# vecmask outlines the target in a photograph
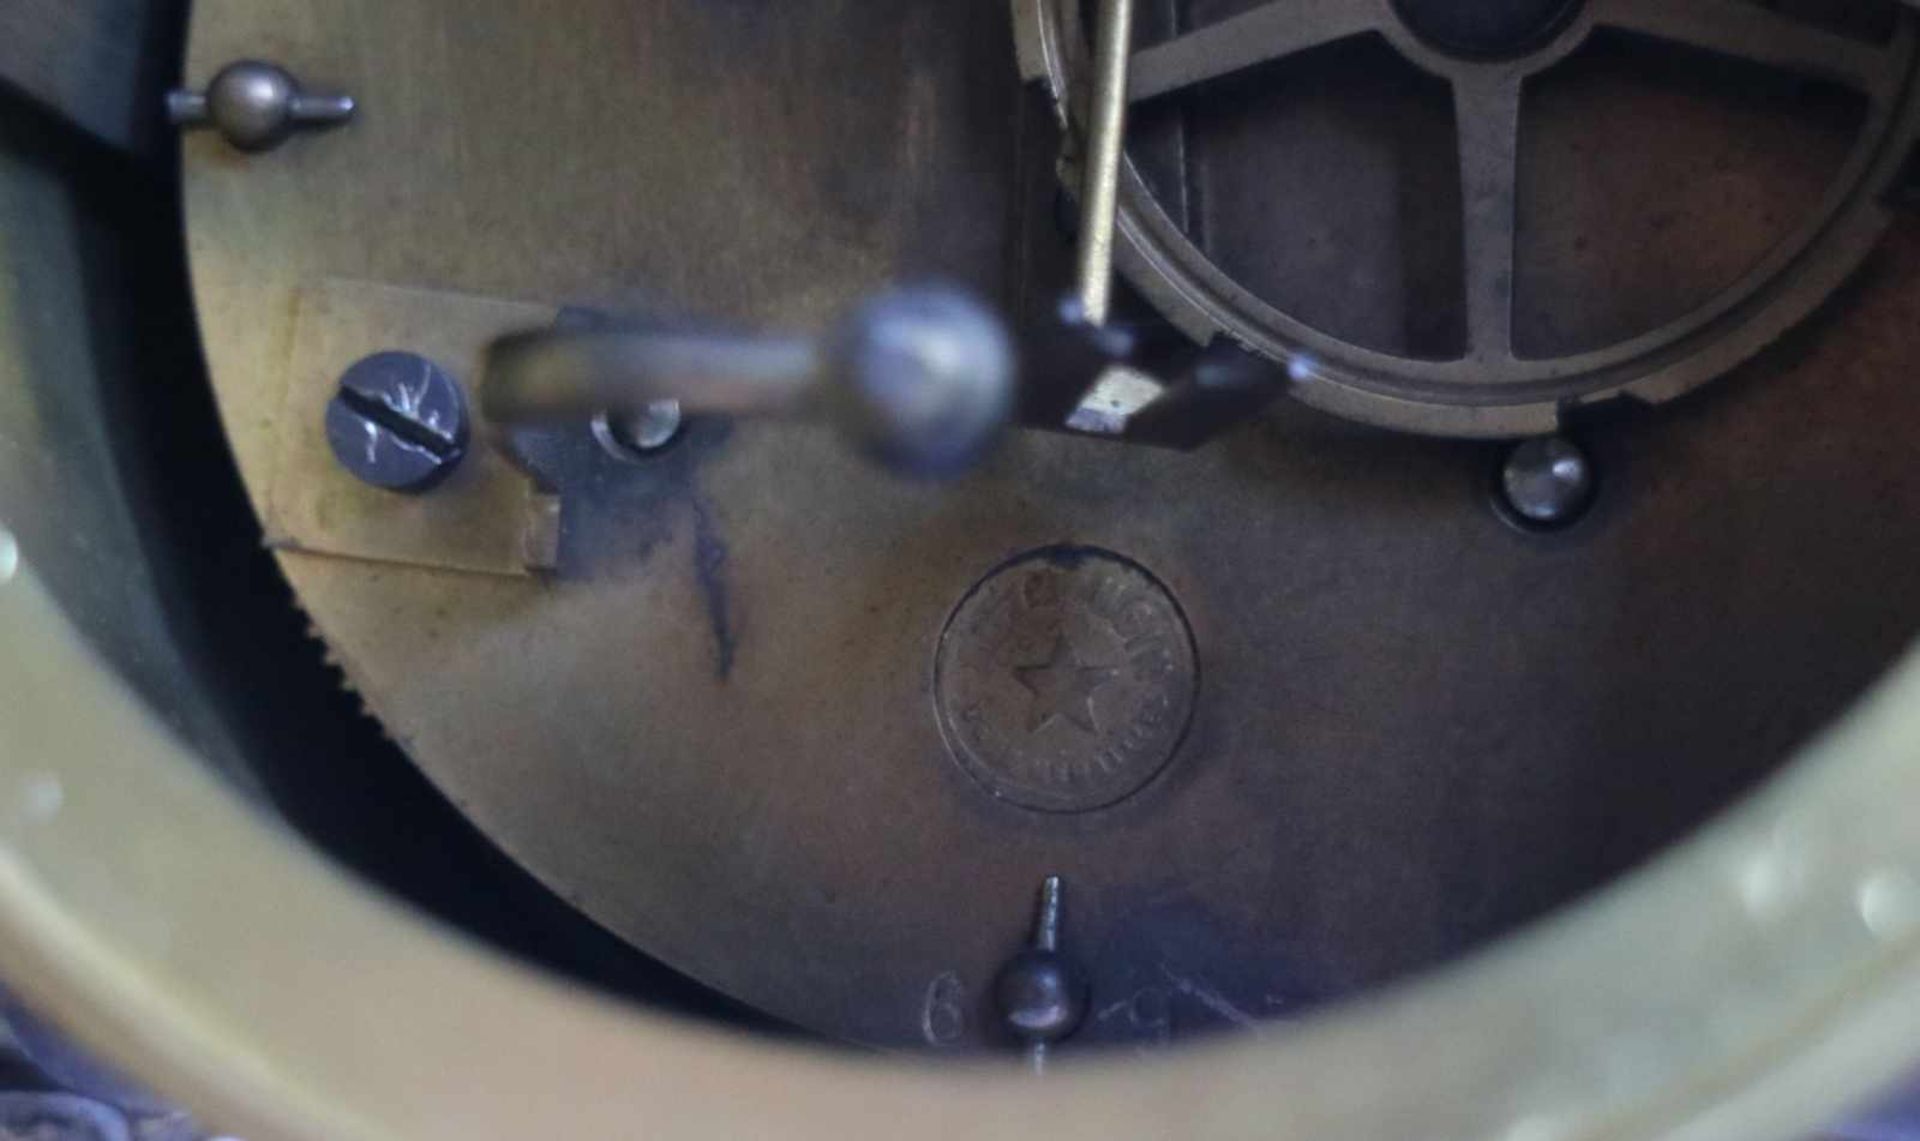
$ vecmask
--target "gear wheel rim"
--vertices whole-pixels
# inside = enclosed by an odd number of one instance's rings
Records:
[[[1504,439],[1557,432],[1571,409],[1623,399],[1660,405],[1727,375],[1812,315],[1867,260],[1895,219],[1888,197],[1900,181],[1920,136],[1920,15],[1902,6],[1887,51],[1895,79],[1886,98],[1871,98],[1847,159],[1808,219],[1709,301],[1658,327],[1590,351],[1549,358],[1517,358],[1523,376],[1491,382],[1471,377],[1481,364],[1470,355],[1438,362],[1371,349],[1323,332],[1252,294],[1186,236],[1150,189],[1130,155],[1123,165],[1116,228],[1115,270],[1163,317],[1196,344],[1225,338],[1285,368],[1294,400],[1344,418],[1410,434],[1473,439]],[[1076,0],[1013,0],[1015,45],[1022,79],[1043,89],[1070,141],[1075,135],[1087,96],[1088,38]],[[1585,41],[1594,29],[1582,19],[1541,52],[1556,62]],[[1386,36],[1416,66],[1431,70],[1445,56],[1422,49],[1409,34]],[[1073,161],[1064,153],[1059,174],[1070,190],[1077,182]]]

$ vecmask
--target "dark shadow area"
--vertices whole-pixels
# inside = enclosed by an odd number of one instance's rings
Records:
[[[1767,68],[1623,35],[1598,34],[1569,60],[1530,83],[1520,154],[1514,331],[1521,356],[1540,358],[1590,351],[1650,331],[1716,298],[1819,213],[1823,198],[1842,170],[1866,114],[1863,100],[1843,89],[1809,82]]]
[[[1146,110],[1137,129],[1136,157],[1163,202],[1177,185],[1192,203],[1189,234],[1224,272],[1271,306],[1325,333],[1385,352],[1442,360],[1464,352],[1465,330],[1460,192],[1451,93],[1443,82],[1420,72],[1377,37],[1360,37],[1247,70]],[[1165,169],[1168,146],[1159,139],[1178,130],[1185,171]]]

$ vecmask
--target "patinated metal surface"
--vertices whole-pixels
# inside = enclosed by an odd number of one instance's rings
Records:
[[[544,584],[288,553],[283,565],[389,731],[477,822],[558,891],[614,930],[713,985],[800,1023],[861,1041],[955,1046],[992,1041],[984,988],[1022,938],[1033,883],[1052,872],[1073,884],[1072,938],[1094,976],[1093,1040],[1141,1042],[1293,1012],[1441,961],[1634,865],[1768,769],[1879,672],[1920,621],[1920,505],[1905,428],[1920,406],[1902,371],[1919,348],[1920,241],[1897,231],[1874,275],[1774,358],[1697,400],[1589,429],[1607,497],[1584,527],[1554,538],[1515,534],[1485,506],[1496,457],[1483,448],[1389,438],[1297,407],[1194,457],[1025,434],[974,477],[944,488],[882,480],[819,430],[781,425],[699,426],[655,464],[572,468],[557,578]],[[190,235],[209,354],[244,473],[263,496],[283,395],[266,382],[292,347],[296,296],[333,277],[558,303],[639,304],[804,329],[887,280],[937,273],[1009,297],[1057,239],[1023,188],[1009,19],[999,5],[469,3],[205,4],[197,21],[190,79],[242,55],[272,55],[315,83],[357,92],[366,111],[355,128],[244,162],[205,139],[189,142]],[[1063,543],[1104,547],[1150,570],[1190,621],[1201,681],[1190,730],[1160,781],[1106,811],[1061,817],[997,801],[949,760],[932,697],[936,643],[950,615],[977,582],[1014,554]],[[1681,93],[1666,114],[1703,123],[1667,142],[1695,158],[1719,122]],[[1728,163],[1755,149],[1786,166],[1819,158],[1783,127],[1784,160],[1745,135],[1719,144]],[[1629,259],[1589,283],[1604,290],[1657,287],[1660,267]],[[1716,220],[1729,236],[1772,224],[1762,175],[1742,174],[1760,206]],[[1593,201],[1590,225],[1629,224]]]
[[[556,312],[550,307],[346,281],[323,281],[299,295],[293,351],[279,377],[285,400],[273,419],[277,432],[264,526],[268,543],[279,549],[451,570],[517,576],[552,568],[557,537],[548,521],[559,505],[497,448],[476,447],[430,498],[397,494],[366,485],[336,461],[326,433],[328,408],[347,369],[359,360],[397,345],[433,361],[469,391],[477,381],[486,344],[504,331],[550,324]],[[263,376],[260,387],[272,388],[275,380]]]

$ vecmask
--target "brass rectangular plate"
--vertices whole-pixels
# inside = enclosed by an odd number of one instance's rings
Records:
[[[388,349],[414,352],[431,359],[463,385],[471,416],[485,345],[502,333],[550,325],[556,312],[550,307],[352,281],[330,280],[301,292],[265,525],[268,545],[277,549],[497,575],[522,576],[552,569],[557,545],[557,504],[487,443],[476,423],[467,456],[444,484],[423,495],[398,494],[365,485],[337,464],[326,438],[323,415],[344,370],[363,357]]]

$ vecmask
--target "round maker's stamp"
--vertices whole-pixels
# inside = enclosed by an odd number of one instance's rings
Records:
[[[992,795],[1028,808],[1065,814],[1110,806],[1144,788],[1170,762],[1187,730],[1196,696],[1198,667],[1191,631],[1172,595],[1146,570],[1119,555],[1093,548],[1059,547],[1031,552],[1004,564],[975,585],[950,616],[937,649],[934,692],[938,724],[955,760]]]

